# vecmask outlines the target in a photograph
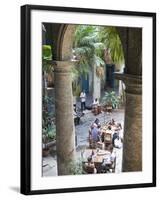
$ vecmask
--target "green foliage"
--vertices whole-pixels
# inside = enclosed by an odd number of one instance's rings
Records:
[[[48,109],[48,105],[52,100],[51,98],[47,96],[43,96],[43,100],[42,104],[43,102],[42,113],[42,139],[43,143],[47,143],[47,142],[55,140],[56,136],[56,127],[54,123],[52,113],[49,113]]]
[[[52,58],[52,50],[50,45],[43,45],[42,48],[42,67],[43,71],[48,72],[46,73],[50,73],[52,70],[52,66],[51,62]]]
[[[69,167],[68,165],[69,169],[69,173],[72,175],[79,175],[83,174],[82,161],[83,160],[79,159],[73,162],[70,162]]]
[[[79,97],[80,96],[81,88],[79,84],[75,83],[73,83],[72,86],[73,92],[73,96]]]
[[[42,59],[45,60],[51,60],[52,58],[52,53],[51,46],[49,45],[43,45],[42,48]]]
[[[51,125],[47,127],[42,129],[42,139],[44,144],[48,142],[52,141],[56,139],[56,129],[55,125]]]
[[[100,36],[100,37],[102,41],[106,47],[110,52],[112,60],[114,64],[123,64],[124,62],[124,58],[123,49],[120,38],[119,37],[119,36],[115,27],[101,27]]]
[[[99,27],[95,26],[82,25],[78,25],[75,33],[74,50],[75,54],[79,61],[77,65],[80,66],[76,69],[78,69],[79,74],[84,76],[86,77],[89,72],[91,66],[92,67],[93,65],[100,66],[104,66],[105,64],[102,58],[103,56],[104,45],[103,44],[100,40],[99,35]]]
[[[103,105],[112,106],[113,109],[118,107],[118,106],[120,102],[120,97],[116,95],[115,91],[110,91],[112,92],[105,92],[105,94],[103,98],[102,97],[102,101]]]
[[[79,61],[78,65],[79,67],[77,71],[78,71],[79,75],[87,76],[91,67],[96,64],[96,67],[102,67],[105,65],[104,58],[104,49],[108,49],[111,55],[112,61],[116,64],[120,64],[124,63],[124,57],[122,45],[119,36],[115,27],[89,26],[91,25],[80,25],[76,27],[74,46],[74,51],[76,56]],[[104,77],[99,77],[102,78]]]

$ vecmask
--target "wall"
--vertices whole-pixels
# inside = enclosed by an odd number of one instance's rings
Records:
[[[62,0],[53,1],[53,0],[37,0],[23,1],[25,0],[17,1],[6,0],[1,2],[0,11],[0,26],[1,24],[0,39],[0,53],[1,57],[0,66],[1,70],[0,77],[0,90],[1,94],[0,101],[0,123],[1,127],[0,132],[1,136],[0,149],[1,158],[0,171],[0,199],[16,200],[35,199],[39,200],[43,199],[47,200],[54,199],[59,200],[66,199],[64,200],[87,199],[115,199],[124,200],[131,199],[129,200],[142,199],[157,199],[160,194],[160,175],[158,170],[158,179],[157,188],[134,189],[122,190],[106,191],[79,193],[46,195],[27,197],[19,194],[19,183],[20,175],[19,177],[20,152],[19,148],[20,144],[20,132],[19,134],[20,120],[20,99],[20,64],[20,17],[19,6],[23,4],[43,4],[76,7],[86,7],[107,9],[129,10],[158,12],[157,18],[160,18],[160,13],[158,4],[158,0],[147,1],[147,2],[136,0],[132,1],[122,0],[121,1],[115,0],[110,1],[102,0],[97,1],[89,0],[88,1],[84,0],[79,1],[71,0],[66,1]],[[160,136],[157,130],[158,151],[156,152],[160,152]],[[158,92],[157,108],[157,110],[160,110],[160,97]],[[160,169],[160,156],[157,156],[158,165],[157,169]],[[160,55],[160,50],[159,45],[157,55]],[[160,35],[160,27],[158,27],[158,35]],[[160,74],[160,70],[157,68],[157,74]],[[159,77],[157,85],[160,85],[160,79]],[[158,60],[157,67],[160,63],[160,57]],[[159,37],[156,44],[160,44]],[[159,121],[160,119],[160,114],[157,113]],[[160,127],[158,124],[158,130]]]

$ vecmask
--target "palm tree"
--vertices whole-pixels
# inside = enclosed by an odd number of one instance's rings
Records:
[[[90,70],[93,74],[93,79],[99,78],[103,78],[104,72],[103,74],[104,69],[103,68],[105,64],[104,60],[102,59],[103,57],[104,46],[102,42],[100,41],[99,32],[99,27],[97,26],[83,25],[78,25],[75,32],[74,49],[73,47],[74,54],[79,61],[73,71],[74,72],[74,76],[72,77],[78,77],[73,83],[75,89],[79,91],[80,90],[79,85],[79,77],[83,76],[86,80],[88,75]],[[95,87],[93,83],[93,94],[95,94],[94,91],[95,91],[94,87]],[[95,74],[95,70],[96,68],[96,72]],[[73,92],[74,94],[74,89]]]
[[[99,31],[101,40],[103,42],[106,47],[106,48],[109,52],[111,56],[112,62],[115,64],[120,64],[118,65],[124,64],[124,56],[123,49],[120,38],[115,27],[100,27],[100,33]]]
[[[104,70],[103,66],[105,65],[104,49],[105,51],[106,49],[111,58],[111,63],[121,66],[124,62],[124,57],[122,45],[119,36],[115,27],[89,26],[91,25],[78,25],[76,29],[75,35],[74,48],[74,53],[76,57],[79,61],[77,65],[73,70],[73,76],[75,79],[74,83],[79,79],[76,78],[82,75],[86,77],[91,69],[91,67],[96,67],[96,75],[101,78],[104,76]],[[77,84],[73,84],[76,86]]]
[[[120,67],[122,67],[124,63],[124,56],[122,44],[119,36],[117,31],[115,27],[102,27],[99,29],[101,29],[100,33],[100,37],[103,43],[105,44],[106,48],[106,53],[109,59],[109,64],[114,64]],[[111,98],[111,96],[113,97],[115,96],[113,91],[109,93],[105,93],[104,99],[102,100],[108,100],[106,101],[112,100],[113,104],[113,107],[116,107],[119,102],[118,102],[116,98]],[[121,102],[122,103],[123,103],[125,99],[125,95],[124,90],[123,88],[121,92],[120,90]],[[121,80],[119,84],[122,84]]]
[[[86,76],[89,72],[91,66],[96,65],[96,67],[102,66],[106,65],[105,64],[102,58],[103,56],[103,52],[104,46],[102,42],[100,41],[99,32],[99,27],[95,26],[85,25],[78,25],[75,34],[74,48],[74,52],[78,60],[79,60],[77,69],[79,72],[79,74]]]

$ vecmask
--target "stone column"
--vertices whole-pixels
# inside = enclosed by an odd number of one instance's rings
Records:
[[[73,118],[73,104],[72,87],[71,72],[71,68],[72,62],[70,61],[56,61],[56,64],[54,68],[55,84],[55,101],[56,123],[56,137],[57,157],[58,171],[58,175],[65,175],[69,174],[70,166],[71,162],[73,162],[75,157],[75,130]]]
[[[92,78],[94,79],[92,80],[93,86],[93,99],[98,98],[99,101],[101,94],[101,79],[97,76],[96,69],[96,65],[94,65],[92,70],[93,70],[92,74],[93,74]]]
[[[124,74],[120,74],[116,73],[115,75],[116,77],[124,82],[126,87],[125,91],[126,93],[125,117],[124,130],[124,134],[123,153],[123,158],[122,171],[125,172],[142,171],[142,77],[140,76]]]

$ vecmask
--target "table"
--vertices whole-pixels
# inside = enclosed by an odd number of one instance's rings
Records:
[[[92,162],[94,162],[95,166],[96,170],[97,168],[97,173],[101,173],[101,165],[103,161],[105,155],[110,154],[111,154],[111,152],[106,150],[99,150],[99,152],[96,151],[98,150],[93,149],[95,150],[90,149],[86,149],[83,154],[83,161],[81,162],[86,163],[87,161],[88,163],[87,158],[93,154],[94,152],[94,155],[92,157]]]

